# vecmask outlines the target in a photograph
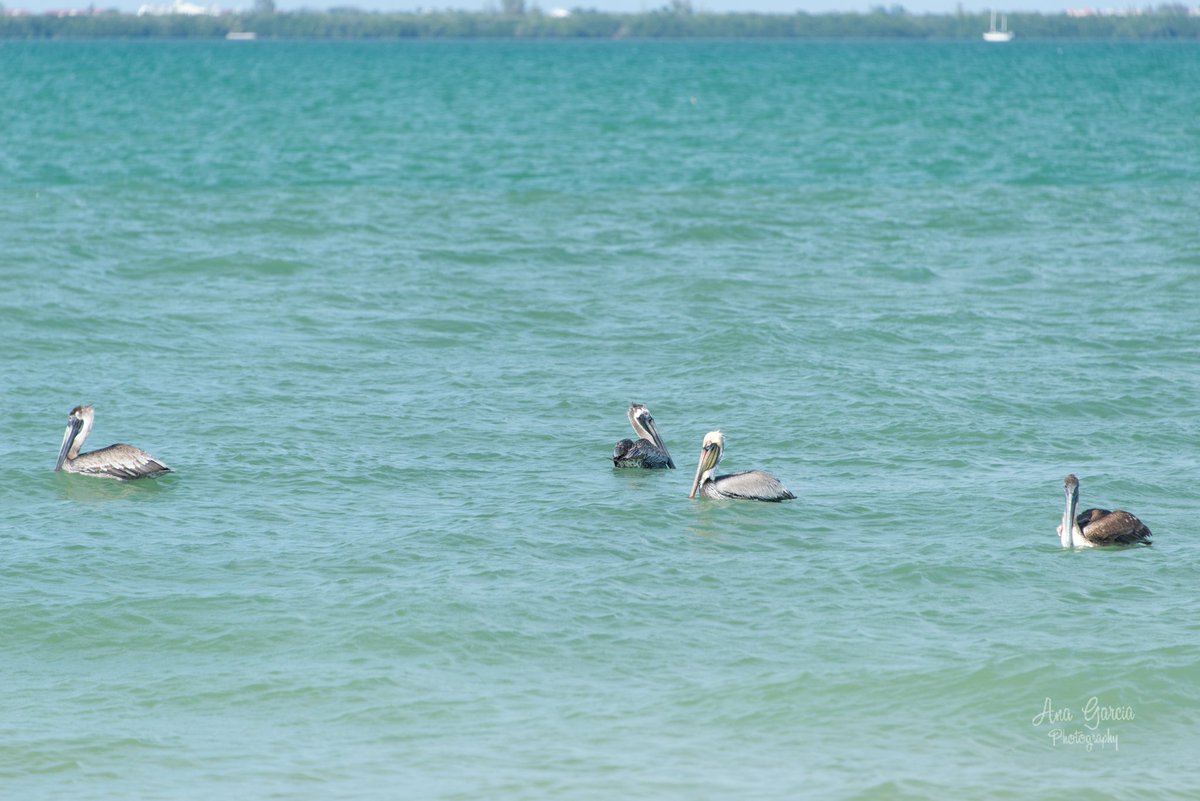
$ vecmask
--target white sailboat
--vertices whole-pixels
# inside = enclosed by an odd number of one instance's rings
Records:
[[[1012,40],[1015,35],[1007,29],[1007,15],[1001,15],[1001,28],[997,31],[996,24],[996,12],[992,9],[990,30],[982,34],[984,40],[988,42],[1008,42]]]

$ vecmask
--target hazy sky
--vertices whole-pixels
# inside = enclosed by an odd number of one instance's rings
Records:
[[[737,11],[744,12],[777,13],[844,11],[864,13],[874,6],[900,4],[912,13],[952,13],[960,4],[960,0],[691,0],[694,10],[720,13]],[[305,8],[319,10],[334,6],[352,6],[367,10],[390,11],[414,11],[420,9],[460,9],[474,11],[498,8],[500,0],[330,0],[276,0],[277,8],[284,11]],[[1005,12],[1026,11],[1057,13],[1071,7],[1122,7],[1143,4],[1148,0],[1104,0],[1100,2],[1085,0],[961,0],[962,9],[969,12],[983,12],[995,5]],[[619,13],[635,13],[653,10],[668,5],[668,0],[526,0],[527,7],[538,7],[545,11],[555,8],[581,7]],[[50,9],[86,8],[92,1],[98,7],[133,12],[143,3],[168,5],[172,0],[0,0],[0,4],[10,9],[22,8],[38,12]],[[235,10],[250,9],[254,0],[188,0],[199,5],[214,5]]]
[[[781,13],[835,11],[866,12],[875,5],[892,6],[894,0],[691,0],[693,8],[698,11]],[[614,12],[635,12],[648,11],[668,5],[669,1],[649,2],[642,0],[596,0],[590,2],[555,0],[538,0],[537,5],[544,9],[576,6]],[[953,12],[957,5],[956,0],[914,0],[898,3],[913,13],[938,12]],[[1016,2],[1019,6],[1005,7],[1005,11],[1020,10],[1043,10],[1060,11],[1065,7],[1062,0],[999,0],[999,2]],[[966,11],[991,9],[991,0],[963,0],[962,5]],[[407,2],[392,1],[398,6],[409,6]],[[530,0],[526,0],[527,7],[534,4]]]
[[[865,12],[876,5],[891,6],[896,0],[691,0],[694,10],[720,13],[727,12],[791,13],[798,11],[813,13],[828,11]],[[412,11],[422,8],[456,8],[470,10],[494,9],[500,5],[499,0],[425,0],[419,3],[408,0],[364,0],[345,2],[336,0],[282,0],[276,0],[277,8],[326,7],[333,5],[353,5],[366,9]],[[526,7],[538,7],[545,11],[555,8],[588,8],[617,13],[635,13],[655,10],[670,4],[668,0],[526,0]],[[1060,12],[1069,7],[1090,5],[1083,0],[962,0],[961,5],[965,11],[985,11],[996,5],[997,9],[1009,12],[1020,11]],[[912,0],[898,3],[913,13],[953,13],[959,4],[958,0]],[[1144,4],[1151,0],[1106,0],[1096,4],[1107,7]],[[1014,3],[1011,7],[1002,3]]]

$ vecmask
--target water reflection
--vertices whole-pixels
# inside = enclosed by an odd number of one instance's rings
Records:
[[[74,502],[91,504],[147,497],[147,493],[162,492],[166,488],[162,479],[141,479],[128,481],[58,472],[54,475],[57,482],[57,493],[60,499]]]

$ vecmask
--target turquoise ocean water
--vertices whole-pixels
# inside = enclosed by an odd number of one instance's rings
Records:
[[[1200,634],[1197,455],[1200,438],[1200,60],[1193,45],[1016,42],[1011,45],[763,42],[0,43],[0,797],[16,799],[1018,799],[1200,798]],[[157,482],[115,483],[52,472],[68,411],[82,402],[97,408],[91,446],[130,441],[177,471]],[[1155,532],[1153,548],[1064,553],[1055,536],[1066,472],[1080,475],[1083,504],[1131,509]],[[788,505],[687,500],[703,434],[719,427],[727,437],[726,469],[768,468],[799,496]],[[680,469],[670,472],[613,471],[608,459],[631,401],[648,404]]]

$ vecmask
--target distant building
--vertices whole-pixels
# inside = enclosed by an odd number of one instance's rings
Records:
[[[548,14],[551,18],[562,19],[570,17],[572,12],[567,9],[563,8],[554,8],[549,11]]]
[[[141,5],[137,12],[137,16],[160,16],[175,15],[198,16],[206,15],[213,16],[220,16],[221,10],[216,6],[200,6],[185,0],[175,0],[169,5]]]

